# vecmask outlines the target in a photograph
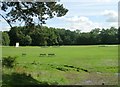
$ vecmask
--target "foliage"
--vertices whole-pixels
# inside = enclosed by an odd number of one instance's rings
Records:
[[[7,57],[3,57],[2,60],[2,66],[4,66],[10,68],[14,67],[16,64],[16,57],[13,57],[9,56]]]
[[[19,41],[20,45],[27,46],[25,45],[30,45],[32,41],[31,37],[28,35],[26,35],[23,31],[22,33],[22,28],[20,27],[14,27],[7,33],[9,33],[10,39],[10,45],[15,45],[17,41],[18,43]]]
[[[16,42],[18,42],[21,44],[19,45],[25,46],[29,45],[36,46],[45,46],[62,45],[90,45],[107,44],[118,44],[118,29],[117,29],[113,27],[112,27],[109,29],[102,29],[96,28],[92,30],[89,32],[81,32],[77,30],[76,31],[72,31],[63,29],[55,28],[43,26],[41,27],[42,29],[39,28],[39,26],[35,26],[33,31],[29,31],[30,29],[25,27],[25,26],[21,27],[14,27],[8,32],[10,37],[10,45],[15,45]]]
[[[7,32],[2,32],[2,45],[8,46],[10,43],[10,41],[9,36]]]
[[[30,45],[32,42],[32,40],[30,36],[28,35],[26,35],[24,39],[24,42],[25,46]]]
[[[104,43],[111,44],[118,43],[118,39],[119,37],[120,38],[119,36],[118,38],[118,33],[118,29],[116,29],[113,27],[109,28],[111,29],[102,29],[100,35],[101,43],[104,44]]]
[[[68,11],[67,9],[63,7],[63,4],[59,4],[56,2],[21,2],[20,0],[17,2],[1,2],[1,10],[5,11],[6,16],[4,17],[1,13],[0,15],[4,18],[5,18],[5,19],[10,26],[12,27],[11,23],[13,23],[17,21],[23,22],[24,21],[26,26],[33,27],[34,27],[35,23],[34,18],[35,16],[38,20],[38,21],[37,25],[38,23],[41,27],[41,25],[46,23],[44,22],[48,19],[50,19],[54,17],[60,17],[65,15]]]

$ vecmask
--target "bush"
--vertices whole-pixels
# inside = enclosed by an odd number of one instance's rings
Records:
[[[2,59],[2,63],[3,67],[11,68],[15,66],[16,64],[16,57],[13,57],[9,56],[7,57],[3,57]]]

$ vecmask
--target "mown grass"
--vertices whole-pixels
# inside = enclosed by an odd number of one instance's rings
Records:
[[[8,56],[16,56],[17,58],[17,65],[13,68],[11,69],[3,68],[4,73],[7,74],[11,74],[15,72],[20,73],[25,73],[29,75],[29,74],[35,79],[38,81],[43,82],[48,82],[49,84],[64,85],[100,85],[103,83],[105,83],[107,85],[113,85],[117,84],[118,80],[117,76],[118,70],[118,46],[100,46],[96,45],[94,46],[66,46],[54,47],[56,46],[50,47],[21,47],[17,48],[13,47],[2,47],[2,53],[3,57]],[[49,56],[47,55],[50,54],[54,54],[56,55]],[[42,54],[47,54],[43,56],[41,56],[39,55]]]

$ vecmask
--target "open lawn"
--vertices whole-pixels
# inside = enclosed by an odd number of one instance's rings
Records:
[[[17,57],[17,63],[15,67],[10,69],[6,68],[3,68],[3,85],[10,85],[19,84],[17,85],[26,84],[37,84],[42,83],[40,84],[65,85],[103,85],[101,84],[110,85],[114,85],[118,84],[118,46],[114,45],[114,46],[107,45],[105,46],[101,46],[96,45],[92,46],[60,46],[40,47],[34,46],[36,47],[29,46],[31,47],[21,47],[17,48],[13,47],[2,47],[2,56],[4,57],[8,56]],[[26,75],[26,79],[25,77]]]

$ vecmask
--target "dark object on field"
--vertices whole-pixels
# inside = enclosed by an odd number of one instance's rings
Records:
[[[15,66],[16,64],[16,57],[13,57],[9,56],[7,57],[3,57],[2,59],[2,63],[3,67],[11,68]]]
[[[37,77],[39,77],[39,74],[37,74]]]
[[[49,56],[55,56],[55,54],[53,53],[49,54],[47,55]]]
[[[32,77],[31,74],[28,74],[28,77]]]
[[[25,68],[29,68],[27,66],[23,66]]]
[[[105,85],[103,81],[102,85]]]
[[[88,72],[88,70],[81,68],[70,65],[64,65],[64,67],[66,67],[75,69],[77,69],[75,70],[79,72],[81,70],[87,72]]]
[[[64,67],[75,68],[77,68],[71,65],[64,65]]]
[[[82,68],[80,69],[86,72],[88,72],[88,70]]]
[[[61,71],[68,71],[68,69],[59,67],[57,68],[55,68]]]
[[[31,64],[37,65],[37,64],[34,60]]]
[[[46,54],[40,54],[40,58],[42,56],[46,56]]]
[[[28,55],[26,53],[22,53],[22,56]]]

